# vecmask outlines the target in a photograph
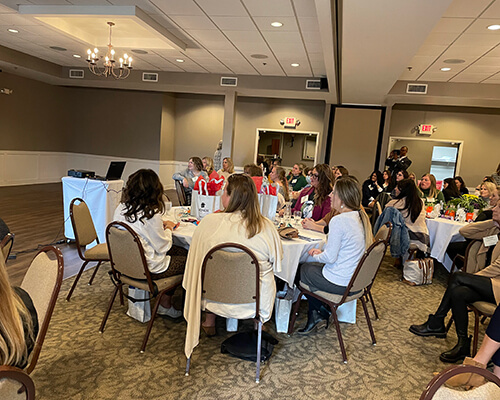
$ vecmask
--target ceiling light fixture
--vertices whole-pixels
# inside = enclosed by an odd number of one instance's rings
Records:
[[[298,63],[292,63],[291,66],[294,67],[299,67],[300,64]]]
[[[276,21],[277,22],[273,22],[272,21],[271,26],[276,27],[282,27],[283,25],[283,23]]]
[[[9,29],[7,30],[11,33],[19,33],[19,31],[15,29]]]
[[[444,67],[440,69],[441,71],[446,72],[451,70],[452,69],[448,67]]]
[[[73,57],[77,58],[81,58],[81,56],[77,54],[73,54]]]
[[[182,63],[186,60],[180,59],[176,59],[177,62]]]
[[[106,22],[109,26],[109,39],[108,50],[104,59],[103,67],[99,67],[97,63],[100,59],[98,55],[98,49],[94,48],[93,53],[90,48],[87,51],[87,61],[89,66],[89,70],[94,74],[98,76],[103,76],[105,77],[112,76],[116,79],[124,79],[128,77],[132,68],[132,58],[126,54],[121,58],[119,60],[120,64],[119,68],[115,68],[115,51],[111,43],[112,26],[116,25],[112,22]]]
[[[500,30],[500,25],[496,24],[492,25],[491,25],[486,28],[489,30],[494,30],[492,31],[499,30]]]

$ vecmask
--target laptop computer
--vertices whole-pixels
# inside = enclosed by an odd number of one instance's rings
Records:
[[[101,180],[107,180],[105,181],[117,180],[121,179],[126,163],[126,161],[111,161],[106,175],[105,177],[100,176],[96,176],[96,178],[94,179]]]

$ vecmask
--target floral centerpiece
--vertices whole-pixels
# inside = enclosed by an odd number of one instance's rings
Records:
[[[467,212],[471,213],[475,210],[481,211],[489,205],[485,200],[475,195],[465,194],[460,197],[450,200],[447,204],[447,208],[452,207],[456,208],[461,207],[467,211]]]

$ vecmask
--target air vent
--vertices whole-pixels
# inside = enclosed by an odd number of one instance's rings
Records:
[[[409,84],[411,83],[407,84],[407,88],[406,93],[411,94],[427,94],[427,89],[428,85],[426,84]]]
[[[306,80],[306,89],[313,90],[321,90],[321,80]]]
[[[220,85],[223,86],[227,86],[236,87],[238,78],[232,77],[221,77]]]
[[[69,69],[69,78],[76,79],[83,79],[84,77],[84,70]]]
[[[150,73],[144,72],[142,75],[142,81],[153,82],[158,82],[158,73]]]

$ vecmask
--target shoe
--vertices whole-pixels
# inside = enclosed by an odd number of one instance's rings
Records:
[[[478,387],[486,383],[488,381],[482,376],[477,374],[471,373],[466,373],[454,376],[446,381],[445,384],[448,387],[453,388],[457,388],[461,387],[469,390],[473,388]],[[478,367],[486,370],[486,365],[478,362],[472,358],[466,357],[463,362],[463,365],[470,365]]]
[[[158,315],[166,316],[175,319],[182,317],[183,314],[181,310],[176,310],[172,305],[170,308],[166,308],[161,305],[159,305],[157,312]]]
[[[207,337],[211,337],[216,336],[216,330],[215,326],[207,326],[201,325],[201,326],[203,330],[207,336]]]
[[[470,357],[471,353],[470,350],[471,340],[471,336],[467,337],[468,336],[458,336],[458,342],[455,347],[448,351],[444,352],[440,355],[440,361],[448,363],[455,363],[459,361],[463,361],[466,357]]]
[[[308,319],[306,325],[303,329],[298,330],[298,333],[304,335],[308,334],[312,331],[316,329],[320,329],[322,327],[327,325],[327,319],[326,319],[322,316],[318,310],[313,310],[312,312],[308,313]]]
[[[444,317],[441,317],[430,314],[428,320],[424,324],[418,325],[410,325],[409,331],[416,335],[425,337],[428,336],[434,336],[438,338],[446,338],[446,333],[447,335],[446,329],[444,323]]]
[[[325,329],[328,329],[330,318],[332,313],[331,312],[325,305],[321,305],[319,312],[322,318],[326,320],[326,325]]]

